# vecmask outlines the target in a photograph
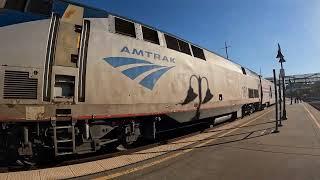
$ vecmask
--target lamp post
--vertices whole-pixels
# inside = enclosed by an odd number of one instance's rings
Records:
[[[276,107],[275,113],[276,119],[275,124],[276,122],[275,129],[274,128],[273,133],[279,133],[278,126],[278,121],[279,119],[278,114],[279,116],[278,109],[278,99],[277,90],[277,86],[276,73],[274,68],[273,70],[274,85],[275,91],[275,107],[276,105],[275,109]]]
[[[293,102],[292,87],[292,84],[291,79],[289,79],[290,93],[290,102],[291,106]]]
[[[286,112],[286,106],[285,101],[286,103],[285,98],[286,98],[285,93],[285,70],[283,68],[283,63],[286,62],[284,58],[284,56],[281,51],[281,49],[279,43],[278,44],[278,53],[276,57],[277,58],[278,58],[281,65],[280,73],[281,79],[282,77],[283,93],[283,117],[282,115],[281,119],[285,120],[287,119]]]
[[[278,91],[279,89],[278,93],[279,91],[279,115],[280,119],[279,117],[279,122],[278,126],[281,127],[282,126],[282,122],[281,122],[283,113],[281,112],[282,110],[282,104],[281,104],[283,100],[281,97],[281,84],[280,75],[279,73],[279,78],[278,82],[279,84],[278,89],[279,87]]]

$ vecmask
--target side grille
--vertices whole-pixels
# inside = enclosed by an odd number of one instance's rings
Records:
[[[4,87],[3,98],[6,99],[37,99],[37,90],[38,80],[29,78],[29,72],[13,71],[5,71],[4,83]]]

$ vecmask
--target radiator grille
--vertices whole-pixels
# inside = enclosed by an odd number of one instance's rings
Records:
[[[3,98],[6,99],[37,99],[37,90],[38,80],[29,78],[29,72],[13,71],[5,71],[4,83],[4,87]]]

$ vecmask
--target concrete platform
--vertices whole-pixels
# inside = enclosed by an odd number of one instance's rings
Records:
[[[214,135],[207,143],[199,144],[187,152],[178,154],[177,156],[157,158],[149,162],[137,164],[106,173],[93,176],[87,176],[86,178],[108,179],[112,178],[125,179],[221,179],[244,179],[242,180],[254,179],[320,179],[320,112],[307,104],[302,103],[287,106],[288,120],[284,121],[279,133],[270,133],[274,128],[274,123],[268,123],[274,119],[274,113],[269,113],[259,118],[256,121],[248,120],[247,124],[235,130],[228,130],[221,134]]]
[[[55,168],[0,174],[0,179],[64,179],[68,178],[87,179],[109,179],[113,178],[128,179],[214,179],[316,179],[320,177],[320,171],[315,170],[320,167],[320,124],[318,128],[317,122],[320,123],[320,112],[305,103],[288,106],[288,120],[282,123],[285,125],[280,129],[280,133],[274,134],[270,134],[274,127],[274,107],[270,108],[247,117],[227,124],[218,128],[213,128],[205,132],[167,144],[127,155],[91,162]]]

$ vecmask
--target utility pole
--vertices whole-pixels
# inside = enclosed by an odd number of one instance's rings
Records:
[[[225,49],[226,57],[228,59],[229,59],[228,52],[228,48],[232,47],[230,46],[228,46],[226,40],[225,43],[225,47],[222,49]]]

